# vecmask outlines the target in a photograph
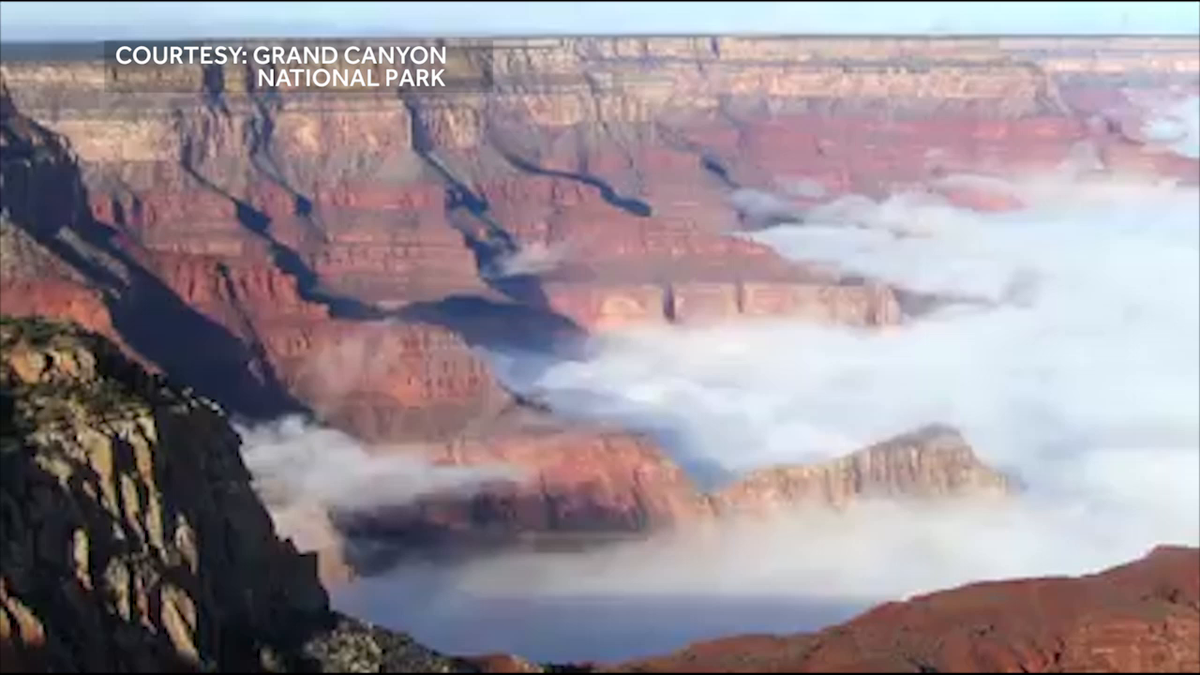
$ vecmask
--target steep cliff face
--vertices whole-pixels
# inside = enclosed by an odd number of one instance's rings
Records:
[[[84,159],[80,170],[64,138],[30,119],[5,96],[5,182],[4,196],[6,263],[1,269],[7,312],[68,317],[114,337],[147,366],[165,371],[238,411],[260,417],[304,406],[326,421],[370,441],[435,440],[438,462],[467,465],[492,461],[511,463],[536,478],[525,484],[500,486],[469,505],[458,503],[424,507],[416,521],[423,526],[445,523],[504,531],[639,530],[694,519],[712,510],[707,498],[648,440],[616,432],[554,429],[550,433],[496,430],[515,407],[469,344],[541,335],[560,341],[580,334],[573,322],[532,308],[519,309],[487,287],[462,301],[412,302],[391,316],[360,298],[322,289],[325,277],[342,284],[348,277],[340,273],[322,276],[272,236],[262,213],[238,200],[216,199],[185,172],[181,175],[197,200],[184,210],[175,202],[131,197],[97,208],[98,172],[135,168],[118,156],[108,163]],[[829,286],[834,279],[807,271],[803,282],[643,284],[627,292],[551,280],[542,285],[549,303],[586,325],[604,321],[714,321],[733,314],[809,313],[816,319],[867,325],[898,321],[900,312],[887,288],[858,285]],[[442,208],[429,185],[420,199],[363,204],[377,222],[366,230],[333,218],[319,223],[356,241],[354,259],[383,257],[404,229],[395,222]],[[559,199],[552,180],[538,178],[548,191],[525,196],[518,186],[495,191],[496,204],[534,203],[539,199]],[[182,159],[147,152],[136,166],[157,165],[147,184],[162,185]],[[757,250],[755,267],[786,280],[788,265]],[[710,256],[716,266],[746,247],[738,240],[725,240]],[[221,231],[230,231],[242,243],[227,248]],[[440,220],[432,228],[442,237],[453,229]],[[226,230],[206,226],[210,218],[224,219]],[[305,233],[284,223],[279,236]],[[586,199],[577,184],[570,199]],[[489,433],[460,434],[487,426]]]
[[[304,285],[316,278],[294,273],[288,253],[271,242],[251,239],[233,255],[220,256],[221,238],[191,227],[191,219],[204,214],[203,203],[176,213],[167,233],[192,238],[206,249],[200,253],[176,250],[177,237],[163,250],[125,225],[124,217],[102,222],[86,209],[93,196],[68,139],[39,125],[14,106],[6,89],[2,96],[5,152],[2,231],[5,245],[0,284],[9,314],[51,316],[75,321],[113,337],[145,365],[167,372],[237,411],[262,418],[305,407],[368,438],[394,439],[447,435],[508,402],[485,364],[453,329],[361,308],[353,302],[324,303],[305,298]],[[427,311],[431,319],[449,321],[439,312]],[[147,208],[130,205],[130,214]]]
[[[1076,578],[1050,578],[981,583],[880,606],[848,622],[814,634],[790,636],[747,636],[720,640],[694,646],[672,655],[598,670],[616,672],[1195,672],[1200,666],[1200,549],[1160,547],[1141,560],[1092,575]]]
[[[5,672],[255,670],[339,670],[377,666],[454,671],[466,665],[430,652],[401,635],[389,634],[330,613],[313,557],[298,555],[291,543],[277,538],[238,453],[239,439],[216,406],[143,371],[101,337],[57,324],[5,318],[0,325],[0,406],[4,431],[0,448],[0,665]]]
[[[13,224],[6,211],[0,214],[0,284],[5,290],[6,312],[15,315],[28,315],[40,313],[67,319],[114,339],[119,339],[100,292],[88,286],[86,279],[75,273],[73,269],[44,248],[24,231]]]
[[[7,90],[0,87],[0,143],[3,150],[0,207],[8,241],[19,244],[9,255],[27,254],[20,261],[4,265],[1,281],[6,313],[47,315],[77,320],[102,329],[110,326],[128,352],[142,363],[170,373],[239,412],[264,416],[295,405],[273,384],[270,369],[255,341],[243,339],[179,297],[156,273],[153,263],[118,231],[92,218],[86,209],[86,192],[77,164],[65,139],[31,120],[14,107]],[[53,300],[45,305],[33,305],[24,289],[39,287]],[[89,310],[83,317],[73,309],[81,306]]]
[[[721,321],[784,314],[873,328],[905,320],[895,290],[814,266],[794,264],[727,231],[791,217],[816,202],[851,192],[874,196],[949,173],[1054,167],[1087,143],[1102,168],[1200,179],[1197,162],[1155,151],[1136,137],[1141,119],[1126,90],[1200,92],[1200,58],[1191,39],[903,39],[582,38],[514,41],[495,45],[496,90],[455,96],[315,95],[292,91],[248,92],[242,71],[188,72],[189,95],[119,95],[107,90],[99,63],[73,60],[1,62],[0,292],[5,313],[68,318],[112,338],[129,357],[254,420],[302,409],[371,441],[423,440],[440,463],[471,465],[499,460],[525,470],[525,480],[498,484],[468,502],[440,497],[384,513],[383,527],[457,532],[632,531],[805,502],[837,506],[872,495],[943,496],[1003,493],[1012,484],[979,464],[961,439],[942,432],[898,440],[819,467],[786,467],[762,471],[715,495],[703,495],[652,441],[616,431],[552,427],[538,432],[511,423],[526,407],[503,390],[471,346],[499,341],[544,347],[632,323]],[[229,646],[215,626],[248,626],[273,605],[239,600],[222,610],[193,590],[222,584],[208,577],[162,593],[136,591],[161,630],[143,641],[161,654],[221,660],[227,648],[241,661],[262,663],[257,644]],[[163,487],[124,465],[108,492],[120,496],[114,511],[97,495],[94,510],[141,537],[150,559],[180,559],[183,544],[150,542],[143,496],[133,517],[125,511],[124,483]],[[5,581],[6,624],[32,640],[67,642],[47,611]],[[346,626],[337,644],[364,644],[377,665],[408,653],[395,640]],[[1018,206],[1004,194],[951,188],[944,196],[971,209],[1008,209]],[[98,663],[126,663],[120,647],[92,645]],[[150,448],[167,431],[118,430]],[[163,565],[126,573],[149,589]],[[210,529],[211,514],[187,512],[189,528]],[[748,189],[774,194],[769,205],[742,199]],[[68,558],[60,567],[70,579],[81,569]]]
[[[668,672],[962,671],[1039,672],[1120,671],[1193,672],[1200,663],[1200,550],[1162,548],[1140,561],[1089,577],[983,583],[881,606],[849,622],[809,636],[732,638],[692,647],[680,653],[617,666],[544,667],[510,656],[463,659],[442,656],[401,635],[328,612],[314,562],[277,536],[238,455],[238,439],[216,405],[141,369],[101,336],[38,320],[0,321],[0,413],[5,431],[0,443],[0,669],[5,672],[103,670],[187,672],[201,670],[364,672]],[[872,447],[853,462],[864,475],[883,450]],[[929,430],[920,436],[952,446],[955,437],[944,430]],[[947,490],[977,472],[962,471],[942,488]],[[923,463],[910,454],[901,462],[911,470]]]

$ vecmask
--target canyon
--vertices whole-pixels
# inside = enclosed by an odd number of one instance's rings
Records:
[[[984,214],[1020,209],[1020,199],[989,177],[1061,172],[1167,177],[1188,186],[1200,185],[1200,161],[1165,149],[1182,138],[1150,134],[1157,103],[1200,96],[1200,50],[1192,38],[704,38],[509,39],[477,45],[492,70],[488,88],[456,93],[332,92],[254,88],[252,71],[234,67],[174,69],[163,91],[118,91],[101,60],[73,53],[6,48],[0,63],[0,296],[4,315],[68,320],[107,339],[132,362],[249,425],[293,416],[348,433],[374,456],[403,455],[445,469],[507,466],[519,473],[468,492],[435,492],[359,510],[267,504],[279,535],[320,553],[310,572],[332,587],[359,572],[342,538],[385,538],[413,549],[440,542],[588,535],[635,536],[801,506],[836,510],[873,498],[958,501],[1003,498],[1019,491],[1022,477],[993,466],[959,430],[939,424],[907,430],[830,461],[765,466],[709,484],[671,453],[671,438],[642,429],[580,422],[508,386],[487,355],[496,348],[547,352],[567,361],[587,353],[592,339],[634,328],[749,325],[782,317],[880,334],[903,326],[947,298],[922,295],[821,264],[796,262],[743,235],[782,222],[796,222],[837,197],[880,199],[904,189]],[[867,640],[874,618],[838,633],[778,644],[816,656],[763,657],[790,667],[851,667],[836,640]],[[194,594],[160,616],[175,651],[212,651],[179,629],[203,604]],[[1010,661],[952,654],[949,667],[1011,667]],[[940,618],[956,611],[929,598],[906,606]],[[1155,668],[1161,653],[1150,647],[1128,662]],[[1072,667],[1040,653],[1022,667]],[[754,639],[727,649],[775,654]],[[881,609],[887,627],[906,617]],[[1169,663],[1193,663],[1193,654],[1173,654]],[[1135,565],[1155,568],[1168,551]],[[100,647],[95,664],[114,662]],[[832,657],[817,653],[828,636]]]
[[[445,465],[500,460],[526,469],[529,479],[482,497],[486,503],[423,508],[463,527],[487,522],[511,530],[635,530],[690,518],[713,507],[650,436],[567,424],[506,388],[475,348],[501,345],[568,350],[593,335],[632,325],[698,325],[784,316],[886,331],[931,301],[820,265],[794,263],[735,231],[802,216],[807,208],[842,194],[881,197],[902,186],[921,186],[956,204],[987,211],[1015,208],[1014,198],[983,183],[942,180],[954,174],[1048,170],[1074,163],[1089,171],[1152,172],[1196,184],[1196,162],[1167,152],[1139,132],[1148,113],[1137,102],[1149,96],[1197,94],[1200,57],[1188,38],[572,38],[472,43],[487,59],[491,77],[487,90],[451,93],[333,92],[255,88],[252,69],[180,67],[158,77],[175,78],[160,92],[119,89],[98,59],[8,48],[2,64],[5,159],[0,280],[6,314],[64,317],[109,336],[147,367],[171,375],[236,414],[259,420],[300,412],[380,447],[399,444]],[[787,470],[758,474],[720,498],[800,493]],[[844,489],[825,487],[829,500],[842,500]],[[818,482],[853,481],[853,471]]]
[[[409,637],[330,612],[313,554],[301,554],[275,531],[238,452],[240,439],[219,407],[142,368],[109,339],[73,325],[40,319],[0,319],[0,411],[6,432],[0,443],[0,516],[5,524],[0,542],[0,672],[50,672],[118,669],[133,672],[205,672],[238,668],[254,672],[856,672],[866,670],[1044,672],[1117,671],[1191,672],[1200,664],[1200,549],[1160,546],[1141,559],[1091,575],[981,583],[886,604],[817,634],[736,637],[694,646],[670,655],[621,663],[538,664],[510,654],[452,657],[429,649]]]

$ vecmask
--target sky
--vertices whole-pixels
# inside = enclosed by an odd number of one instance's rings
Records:
[[[583,34],[912,33],[1059,34],[1200,34],[1200,2],[1084,2],[1062,3],[1026,2],[957,3],[951,2],[734,2],[688,3],[684,12],[679,4],[667,2],[394,2],[285,3],[259,2],[0,2],[0,41],[142,39],[180,39],[206,37],[276,37],[414,35],[433,37],[495,35]]]

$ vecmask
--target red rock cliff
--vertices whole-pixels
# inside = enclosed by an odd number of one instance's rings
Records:
[[[741,514],[763,515],[787,509],[841,509],[858,501],[872,499],[973,499],[1004,498],[1019,489],[1018,482],[981,462],[959,432],[935,425],[907,433],[831,461],[812,465],[785,465],[754,471],[715,493],[706,493],[673,461],[648,440],[617,432],[580,429],[565,431],[553,427],[540,429],[530,427],[498,437],[457,441],[431,453],[434,462],[461,466],[502,465],[519,468],[519,475],[497,481],[474,496],[432,495],[407,506],[391,508],[349,519],[352,527],[375,533],[414,534],[455,541],[494,537],[502,539],[526,534],[551,535],[583,532],[634,533],[700,525],[717,518]]]

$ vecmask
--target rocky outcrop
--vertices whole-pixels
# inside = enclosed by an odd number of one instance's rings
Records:
[[[821,464],[777,467],[753,471],[733,485],[714,495],[713,500],[718,512],[761,512],[803,505],[843,508],[855,501],[874,498],[903,499],[944,499],[958,497],[983,498],[1006,496],[1018,488],[1015,480],[984,465],[958,431],[947,427],[934,425],[895,437],[835,460]]]
[[[5,291],[5,311],[10,314],[20,316],[42,313],[67,319],[114,339],[119,339],[99,291],[88,286],[87,281],[12,222],[6,211],[0,214],[0,283]]]
[[[550,419],[539,426],[532,423],[496,436],[470,437],[431,449],[426,456],[437,465],[460,466],[511,466],[514,476],[489,482],[470,494],[448,493],[424,495],[411,503],[340,515],[336,519],[343,530],[355,535],[426,542],[430,544],[487,542],[504,543],[515,537],[585,534],[636,534],[696,520],[710,512],[709,505],[690,478],[649,439],[616,430],[582,428],[564,429],[561,423]]]
[[[602,672],[1192,672],[1200,670],[1200,549],[1159,547],[1141,560],[1084,577],[1031,579],[980,583],[880,606],[848,622],[808,635],[735,637],[697,645],[668,656],[597,669]]]
[[[59,324],[5,318],[0,325],[0,407],[4,432],[0,444],[0,665],[5,672],[261,670],[450,671],[478,669],[429,651],[409,639],[330,613],[314,560],[277,537],[238,454],[239,439],[217,406],[142,370],[101,337]]]
[[[86,189],[66,140],[20,113],[14,106],[7,90],[0,86],[0,181],[0,209],[9,240],[22,243],[17,252],[28,252],[27,260],[3,266],[0,291],[14,299],[12,312],[19,314],[31,312],[63,318],[80,318],[103,329],[109,324],[131,356],[160,371],[167,372],[240,413],[260,416],[295,407],[284,392],[275,386],[269,364],[263,360],[259,346],[186,303],[156,274],[152,262],[117,231],[93,219],[86,209]],[[21,296],[21,288],[41,284],[48,279],[68,292],[67,301],[32,307]],[[102,302],[106,313],[92,312],[85,318],[71,310],[70,295],[87,297],[91,308]]]
[[[338,523],[351,535],[398,538],[408,542],[443,543],[502,542],[519,537],[550,537],[585,533],[641,535],[667,529],[702,526],[716,519],[743,515],[764,516],[785,511],[840,510],[866,500],[938,500],[950,507],[957,500],[1004,499],[1021,489],[1018,481],[985,465],[958,431],[937,425],[915,430],[831,461],[808,465],[786,465],[757,470],[714,492],[704,492],[689,475],[648,440],[620,432],[580,430],[563,431],[554,425],[540,431],[529,427],[514,435],[451,444],[428,455],[435,463],[460,466],[499,465],[519,468],[519,476],[486,485],[472,495],[435,494],[417,499],[414,503],[364,512],[339,514]]]

